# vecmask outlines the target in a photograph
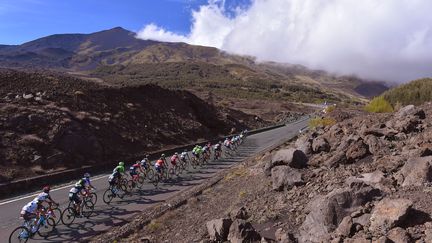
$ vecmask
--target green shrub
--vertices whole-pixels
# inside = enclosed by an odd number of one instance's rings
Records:
[[[325,109],[326,113],[330,113],[334,111],[336,108],[336,106],[332,105],[330,106],[329,106]]]
[[[336,120],[332,118],[314,118],[309,121],[309,126],[311,129],[320,126],[326,127],[327,126],[331,126],[335,124],[336,124]]]
[[[380,97],[375,97],[370,103],[366,105],[364,109],[369,112],[376,113],[384,113],[393,112],[394,110],[392,106],[383,96],[378,96]]]

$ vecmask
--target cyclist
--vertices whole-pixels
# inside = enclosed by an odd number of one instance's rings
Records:
[[[26,204],[22,209],[20,213],[20,217],[22,218],[27,222],[37,217],[37,211],[43,209],[42,205],[42,201],[36,198],[34,200]]]
[[[131,166],[130,166],[129,170],[129,174],[130,174],[132,178],[138,174],[138,170],[140,170],[141,166],[140,162],[139,161],[137,162]]]
[[[33,200],[34,201],[41,201],[41,203],[46,202],[49,204],[51,204],[51,203],[57,206],[59,206],[59,204],[54,201],[51,197],[49,193],[50,191],[50,186],[48,185],[43,187],[43,192],[42,192],[36,196]]]
[[[180,160],[177,152],[175,152],[175,153],[171,158],[170,160],[172,165],[175,167],[177,163],[177,161],[178,161]]]
[[[180,154],[180,160],[184,163],[186,163],[186,157],[190,157],[188,155],[188,153],[186,149]]]
[[[123,173],[125,172],[124,163],[125,162],[119,162],[118,166],[114,169],[112,174],[109,176],[109,180],[108,181],[111,187],[114,188],[115,185],[119,182],[121,178]],[[114,191],[113,191],[114,193],[116,192]]]
[[[203,146],[202,149],[202,153],[205,159],[205,160],[209,160],[208,159],[210,156],[210,148],[207,144]]]
[[[218,156],[219,158],[222,151],[222,147],[221,144],[222,146],[222,141],[220,141],[214,145],[215,156],[216,154],[218,159]]]
[[[82,201],[80,197],[80,194],[82,190],[83,190],[85,185],[85,181],[81,179],[80,179],[69,192],[69,200],[72,202],[74,202],[74,206],[76,211],[77,217],[81,217],[80,208]]]
[[[148,169],[150,164],[149,155],[147,154],[141,161],[141,166],[147,170]]]
[[[97,189],[91,184],[90,175],[90,173],[85,173],[83,179],[81,180],[84,180],[84,184],[85,188],[91,188],[95,190]]]
[[[192,153],[198,160],[200,157],[201,152],[202,154],[202,147],[198,145],[197,145],[193,148]]]
[[[231,140],[227,137],[224,141],[224,143],[223,143],[226,148],[228,149],[232,149],[231,144]]]
[[[158,159],[155,164],[155,169],[158,173],[162,174],[162,171],[164,168],[165,161],[162,157]]]

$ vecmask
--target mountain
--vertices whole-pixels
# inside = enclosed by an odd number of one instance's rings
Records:
[[[147,84],[151,83],[170,88],[188,89],[202,98],[212,95],[216,95],[216,100],[227,103],[240,99],[261,100],[272,100],[280,102],[310,102],[314,103],[326,101],[342,103],[361,103],[365,98],[376,95],[386,87],[381,83],[370,83],[358,78],[335,76],[319,70],[310,70],[305,67],[297,65],[274,63],[257,63],[253,57],[233,55],[211,47],[189,45],[184,43],[166,43],[135,38],[135,33],[116,26],[116,28],[89,34],[61,34],[53,35],[15,46],[5,46],[0,48],[0,66],[6,67],[32,69],[52,69],[71,73],[84,77],[95,78],[110,85],[119,85],[123,86]]]

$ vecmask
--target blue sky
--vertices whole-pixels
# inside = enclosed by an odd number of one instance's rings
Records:
[[[64,33],[89,33],[118,26],[120,26],[133,31],[137,31],[147,24],[154,23],[176,33],[185,34],[189,32],[191,23],[191,11],[199,8],[199,6],[207,4],[207,0],[0,0],[0,44],[18,44],[51,34]],[[227,0],[225,4],[230,5],[247,2],[250,0]]]

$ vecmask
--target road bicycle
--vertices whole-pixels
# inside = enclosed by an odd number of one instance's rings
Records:
[[[52,211],[50,210],[46,211],[42,210],[37,213],[37,217],[33,219],[24,222],[23,225],[18,227],[14,229],[9,237],[9,243],[20,242],[26,242],[30,239],[33,238],[36,233],[40,236],[44,238],[48,237],[55,227],[56,226],[54,218],[52,216]]]
[[[124,184],[116,184],[114,185],[110,185],[108,189],[104,192],[103,197],[103,201],[107,204],[109,205],[114,198],[117,197],[121,199],[123,199],[127,191],[126,185]]]
[[[127,187],[131,190],[136,187],[139,189],[141,189],[143,185],[145,180],[143,175],[139,173],[132,176],[130,177],[132,178],[127,181]]]
[[[169,170],[165,167],[167,166],[162,166],[160,170],[160,172],[155,171],[155,175],[153,179],[152,184],[156,187],[162,181],[164,181],[170,179],[170,175]]]
[[[89,218],[93,212],[94,210],[94,205],[92,201],[90,200],[85,200],[83,199],[79,205],[80,209],[80,214],[76,209],[76,205],[75,201],[70,201],[68,207],[64,209],[62,213],[61,218],[62,223],[66,225],[67,226],[71,225],[77,217],[81,217],[81,215],[87,218]]]
[[[94,191],[93,193],[90,188],[87,188],[83,189],[83,190],[81,195],[83,196],[83,200],[90,201],[94,204],[92,205],[96,205],[97,201],[97,195]]]

